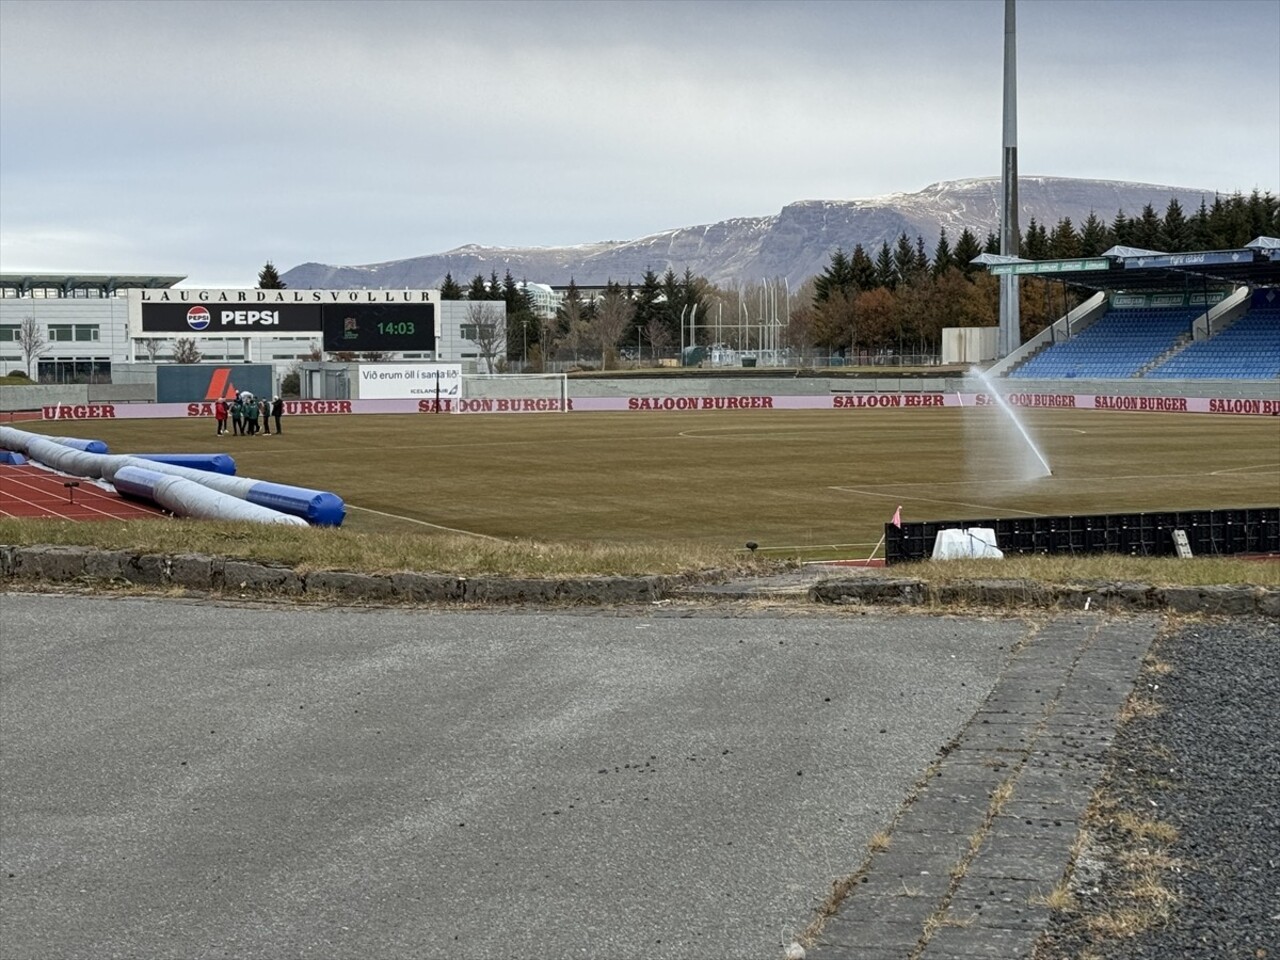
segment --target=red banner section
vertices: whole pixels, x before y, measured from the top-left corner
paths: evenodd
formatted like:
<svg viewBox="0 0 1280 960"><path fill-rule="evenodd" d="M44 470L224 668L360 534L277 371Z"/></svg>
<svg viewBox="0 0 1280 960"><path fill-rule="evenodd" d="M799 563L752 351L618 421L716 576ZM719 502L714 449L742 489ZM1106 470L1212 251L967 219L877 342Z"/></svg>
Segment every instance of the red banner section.
<svg viewBox="0 0 1280 960"><path fill-rule="evenodd" d="M697 412L701 411L820 410L864 411L885 409L992 406L997 402L989 394L931 393L855 393L812 396L643 396L571 399L566 409L571 412ZM1189 397L1152 397L1086 394L1010 393L1003 397L1010 406L1042 409L1065 408L1147 413L1198 413L1259 416L1280 416L1280 399L1256 399ZM509 398L403 399L365 400L286 400L284 410L285 416L435 413L540 413L565 412L559 398ZM136 404L127 403L73 404L42 407L41 418L80 420L214 417L214 406L211 402Z"/></svg>

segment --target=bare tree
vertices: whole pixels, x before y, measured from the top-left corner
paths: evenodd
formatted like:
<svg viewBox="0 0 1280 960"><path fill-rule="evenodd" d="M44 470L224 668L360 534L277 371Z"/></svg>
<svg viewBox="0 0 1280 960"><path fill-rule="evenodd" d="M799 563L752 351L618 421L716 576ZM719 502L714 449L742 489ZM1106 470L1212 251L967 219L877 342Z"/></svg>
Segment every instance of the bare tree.
<svg viewBox="0 0 1280 960"><path fill-rule="evenodd" d="M585 343L588 326L585 321L583 305L580 299L576 296L564 298L559 309L560 319L559 324L564 333L558 339L557 345L571 351L575 362L579 361L579 354Z"/></svg>
<svg viewBox="0 0 1280 960"><path fill-rule="evenodd" d="M24 358L27 377L32 380L32 364L34 360L45 353L48 345L44 334L39 324L33 316L29 316L22 319L18 332L18 343Z"/></svg>
<svg viewBox="0 0 1280 960"><path fill-rule="evenodd" d="M545 371L547 363L553 360L560 345L558 334L558 321L555 315L548 316L540 312L535 318L538 334L538 356L540 369L534 372L541 372Z"/></svg>
<svg viewBox="0 0 1280 960"><path fill-rule="evenodd" d="M669 328L661 316L655 314L646 322L643 332L645 338L649 340L651 347L651 358L656 366L658 357L666 352L671 345L672 339Z"/></svg>
<svg viewBox="0 0 1280 960"><path fill-rule="evenodd" d="M174 341L172 349L172 357L175 363L190 364L199 363L202 358L202 353L197 349L195 338L179 338Z"/></svg>
<svg viewBox="0 0 1280 960"><path fill-rule="evenodd" d="M152 338L140 338L138 342L141 345L149 361L153 363L157 360L164 341L160 338Z"/></svg>
<svg viewBox="0 0 1280 960"><path fill-rule="evenodd" d="M481 357L486 367L485 372L491 373L495 372L495 360L505 349L505 326L500 315L498 302L477 300L468 302L467 315L468 329L463 337L476 343Z"/></svg>
<svg viewBox="0 0 1280 960"><path fill-rule="evenodd" d="M631 323L635 310L634 304L620 291L609 290L600 301L592 327L594 342L599 345L601 354L601 370L607 370L610 354L616 352L618 340Z"/></svg>

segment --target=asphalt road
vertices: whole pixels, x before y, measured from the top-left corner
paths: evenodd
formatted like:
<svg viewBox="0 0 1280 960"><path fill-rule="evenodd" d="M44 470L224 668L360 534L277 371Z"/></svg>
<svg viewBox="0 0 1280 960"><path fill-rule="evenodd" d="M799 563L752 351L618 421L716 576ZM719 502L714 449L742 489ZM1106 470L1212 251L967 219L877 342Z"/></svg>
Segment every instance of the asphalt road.
<svg viewBox="0 0 1280 960"><path fill-rule="evenodd" d="M1018 621L921 616L694 617L237 607L196 601L0 593L0 942L7 957L304 957L597 958L778 957L837 877L852 872L926 765L974 713L1026 625Z"/></svg>

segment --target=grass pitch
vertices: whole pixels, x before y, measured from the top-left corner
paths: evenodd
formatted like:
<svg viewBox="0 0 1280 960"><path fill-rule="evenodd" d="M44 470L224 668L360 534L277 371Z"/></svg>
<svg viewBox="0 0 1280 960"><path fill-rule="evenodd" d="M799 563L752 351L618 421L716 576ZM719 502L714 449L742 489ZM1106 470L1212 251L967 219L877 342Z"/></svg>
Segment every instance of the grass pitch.
<svg viewBox="0 0 1280 960"><path fill-rule="evenodd" d="M334 491L349 505L345 529L358 533L409 535L451 532L473 537L586 546L587 542L735 548L754 540L765 554L806 559L867 556L899 504L905 521L1275 505L1280 498L1280 425L1272 418L1022 409L1028 432L1053 468L1053 476L1022 480L1029 454L1002 414L993 408L933 410L801 411L512 415L420 415L287 418L283 435L215 437L212 420L53 422L31 425L40 432L103 439L114 452L227 452L235 457L240 475Z"/></svg>

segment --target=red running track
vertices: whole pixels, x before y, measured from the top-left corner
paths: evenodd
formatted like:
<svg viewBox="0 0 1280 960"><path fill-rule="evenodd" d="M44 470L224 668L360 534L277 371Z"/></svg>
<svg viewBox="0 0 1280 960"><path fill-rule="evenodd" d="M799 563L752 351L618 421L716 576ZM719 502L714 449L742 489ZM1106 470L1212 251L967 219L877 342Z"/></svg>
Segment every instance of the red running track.
<svg viewBox="0 0 1280 960"><path fill-rule="evenodd" d="M0 465L0 517L31 518L49 518L73 520L165 519L169 516L157 507L125 499L113 492L105 490L92 481L70 477L30 465ZM69 487L65 485L74 482L79 486Z"/></svg>

